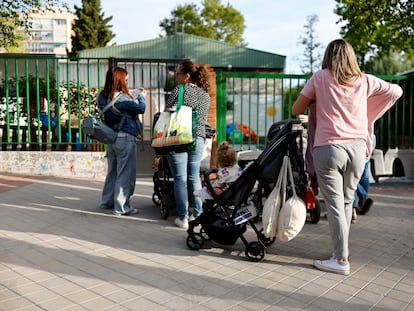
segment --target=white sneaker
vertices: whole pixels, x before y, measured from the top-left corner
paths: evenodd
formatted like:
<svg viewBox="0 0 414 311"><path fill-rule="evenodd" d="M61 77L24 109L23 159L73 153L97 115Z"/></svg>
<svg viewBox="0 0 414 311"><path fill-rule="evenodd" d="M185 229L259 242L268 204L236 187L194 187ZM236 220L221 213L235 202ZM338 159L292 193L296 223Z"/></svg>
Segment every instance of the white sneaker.
<svg viewBox="0 0 414 311"><path fill-rule="evenodd" d="M178 227L185 229L188 229L189 225L188 223L188 219L186 218L182 220L178 217L174 220L174 224Z"/></svg>
<svg viewBox="0 0 414 311"><path fill-rule="evenodd" d="M343 275L349 275L350 271L350 266L349 262L340 262L335 258L331 257L330 259L324 260L316 260L313 262L313 266L318 269L324 271L331 272Z"/></svg>

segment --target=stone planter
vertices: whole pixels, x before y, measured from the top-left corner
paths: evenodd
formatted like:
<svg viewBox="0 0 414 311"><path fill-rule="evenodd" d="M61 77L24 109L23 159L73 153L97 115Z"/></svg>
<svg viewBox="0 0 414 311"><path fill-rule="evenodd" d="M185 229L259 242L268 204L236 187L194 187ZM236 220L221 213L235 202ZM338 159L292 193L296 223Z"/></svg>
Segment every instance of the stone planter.
<svg viewBox="0 0 414 311"><path fill-rule="evenodd" d="M403 150L398 150L398 157L401 161L403 165L404 169L405 177L410 180L414 180L414 149L407 149Z"/></svg>

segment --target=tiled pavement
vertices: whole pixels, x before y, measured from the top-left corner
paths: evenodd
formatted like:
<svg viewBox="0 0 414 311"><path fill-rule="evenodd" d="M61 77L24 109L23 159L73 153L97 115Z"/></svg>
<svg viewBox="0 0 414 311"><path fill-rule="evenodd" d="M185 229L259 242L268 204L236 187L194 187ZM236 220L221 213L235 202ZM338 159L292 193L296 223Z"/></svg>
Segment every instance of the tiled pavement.
<svg viewBox="0 0 414 311"><path fill-rule="evenodd" d="M244 254L244 245L238 240L235 245L223 247L214 244L209 248L198 251L190 251L186 245L186 232L172 225L173 215L167 220L162 220L158 209L152 202L152 181L139 178L133 202L140 211L138 215L119 217L97 209L102 182L53 178L23 177L0 175L0 310L227 310L414 310L414 183L402 182L382 182L371 187L371 196L376 203L368 215L359 217L358 222L351 229L351 275L344 276L318 271L311 267L312 260L329 257L330 249L327 221L323 219L317 224L307 224L297 238L287 243L277 242L269 247L263 262L248 262ZM249 230L245 237L254 241L255 235Z"/></svg>

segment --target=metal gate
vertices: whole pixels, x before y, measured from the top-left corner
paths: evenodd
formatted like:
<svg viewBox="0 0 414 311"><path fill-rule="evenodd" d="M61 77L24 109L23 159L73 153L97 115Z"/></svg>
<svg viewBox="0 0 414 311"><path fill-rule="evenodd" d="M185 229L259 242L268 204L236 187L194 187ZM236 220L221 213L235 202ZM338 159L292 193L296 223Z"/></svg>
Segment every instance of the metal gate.
<svg viewBox="0 0 414 311"><path fill-rule="evenodd" d="M182 60L157 60L118 59L112 58L108 59L92 58L83 59L77 58L57 58L52 55L8 55L0 55L0 129L2 150L57 150L100 151L105 147L83 135L80 125L82 119L90 113L97 112L96 95L103 87L107 70L114 65L126 68L129 74L129 89L144 87L147 91L147 109L142 118L144 126L144 140L150 141L152 117L157 111L163 110L169 92L175 84L175 66Z"/></svg>

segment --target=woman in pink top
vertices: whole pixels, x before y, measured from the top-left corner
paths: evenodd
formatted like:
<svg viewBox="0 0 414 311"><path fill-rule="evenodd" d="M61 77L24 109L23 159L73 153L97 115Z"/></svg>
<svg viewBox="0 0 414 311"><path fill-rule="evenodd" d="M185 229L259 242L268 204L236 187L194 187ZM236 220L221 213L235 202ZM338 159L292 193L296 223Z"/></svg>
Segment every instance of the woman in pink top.
<svg viewBox="0 0 414 311"><path fill-rule="evenodd" d="M313 160L321 193L324 196L333 246L333 253L331 258L327 260L315 260L313 264L317 269L346 275L350 273L348 240L352 215L352 207L356 188L371 150L372 131L374 122L386 112L397 100L402 94L402 90L397 84L391 84L373 76L361 72L351 45L342 39L331 41L326 49L322 64L322 69L314 74L304 87L292 108L292 114L297 115L303 113L311 103L315 101L316 125L313 147Z"/></svg>

